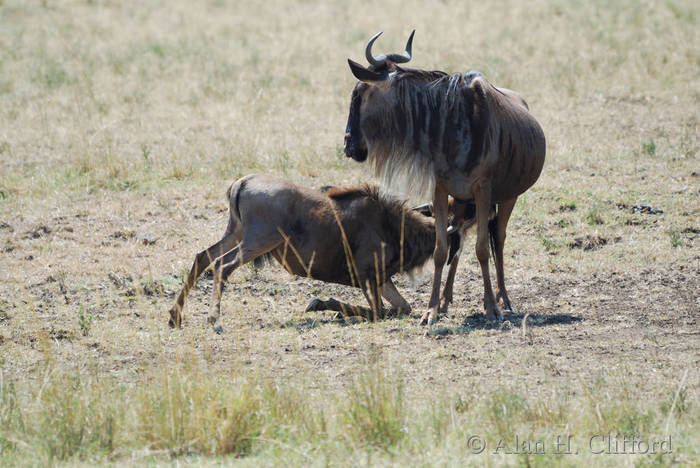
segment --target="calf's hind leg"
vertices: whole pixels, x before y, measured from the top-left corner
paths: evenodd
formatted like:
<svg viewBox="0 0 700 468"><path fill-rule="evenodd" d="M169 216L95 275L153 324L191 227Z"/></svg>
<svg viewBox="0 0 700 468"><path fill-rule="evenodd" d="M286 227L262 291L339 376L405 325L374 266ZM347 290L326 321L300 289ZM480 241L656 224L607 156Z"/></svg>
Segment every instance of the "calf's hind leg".
<svg viewBox="0 0 700 468"><path fill-rule="evenodd" d="M213 279L214 283L212 296L213 300L212 308L208 320L216 333L222 333L223 329L219 323L221 299L223 284L234 270L258 257L275 249L281 242L279 235L273 236L266 240L257 239L251 242L244 237L243 241L231 251L216 260L213 267Z"/></svg>
<svg viewBox="0 0 700 468"><path fill-rule="evenodd" d="M198 278L209 266L214 260L233 249L238 240L233 236L231 223L229 227L221 240L213 245L197 254L187 278L182 289L170 311L169 325L173 328L181 328L182 324L182 312L187 295L196 282Z"/></svg>

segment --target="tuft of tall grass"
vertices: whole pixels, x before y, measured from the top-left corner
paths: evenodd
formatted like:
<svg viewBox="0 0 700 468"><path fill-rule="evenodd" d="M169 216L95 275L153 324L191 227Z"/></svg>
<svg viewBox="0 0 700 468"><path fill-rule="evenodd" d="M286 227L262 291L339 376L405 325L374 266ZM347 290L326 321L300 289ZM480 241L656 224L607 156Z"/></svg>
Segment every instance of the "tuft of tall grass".
<svg viewBox="0 0 700 468"><path fill-rule="evenodd" d="M655 156L656 154L657 147L655 141L652 139L647 142L642 142L641 147L641 152L649 156Z"/></svg>
<svg viewBox="0 0 700 468"><path fill-rule="evenodd" d="M495 433L504 438L512 438L516 433L517 428L512 421L522 421L524 415L527 411L527 401L518 393L504 389L503 391L490 395L485 404L486 411Z"/></svg>
<svg viewBox="0 0 700 468"><path fill-rule="evenodd" d="M265 418L268 423L264 429L262 436L267 440L280 440L290 443L313 442L329 437L329 422L323 407L311 409L308 404L303 403L308 397L299 389L291 385L274 382L266 382L262 385L261 392L262 398L265 403Z"/></svg>
<svg viewBox="0 0 700 468"><path fill-rule="evenodd" d="M23 432L24 428L22 414L18 400L15 385L6 383L3 379L2 371L0 373L0 454L4 454L12 450L16 450L17 440L12 436L17 432Z"/></svg>
<svg viewBox="0 0 700 468"><path fill-rule="evenodd" d="M586 223L592 226L605 224L605 222L602 215L601 210L599 206L592 206L585 218Z"/></svg>
<svg viewBox="0 0 700 468"><path fill-rule="evenodd" d="M261 411L264 402L254 382L244 381L236 385L226 385L214 378L201 376L198 372L177 372L173 375L166 372L155 377L154 384L142 386L134 403L134 413L135 439L131 444L136 446L143 445L159 451L164 451L174 456L192 453L211 455L233 454L240 456L250 453L255 439L260 433L263 422Z"/></svg>
<svg viewBox="0 0 700 468"><path fill-rule="evenodd" d="M535 395L507 387L496 393L480 394L474 388L465 399L438 392L436 400L417 400L418 404L404 400L402 376L378 363L370 363L359 371L337 398L320 398L298 379L264 380L255 375L243 375L234 370L230 375L215 375L193 365L177 365L148 372L131 385L96 374L84 375L74 371L60 374L48 366L43 381L20 388L0 378L0 465L50 464L80 462L93 463L145 456L158 459L181 457L253 457L252 461L293 460L305 462L324 459L332 464L360 454L379 458L375 462L427 462L454 455L455 447L461 448L470 434L485 436L491 450L501 442L509 445L517 436L522 440L555 440L557 435L571 434L580 440L593 434L672 435L676 438L697 436L692 422L697 418L697 406L692 404L683 383L666 388L667 401L663 405L638 399L634 390L604 378L581 384L582 392L563 389L550 395ZM321 388L320 395L329 395L332 389ZM478 460L488 462L487 452Z"/></svg>
<svg viewBox="0 0 700 468"><path fill-rule="evenodd" d="M0 376L0 454L22 450L29 447L43 463L52 463L77 458L84 459L90 456L111 454L115 448L116 429L120 416L104 385L96 379L84 379L77 375L61 375L48 369L45 378L32 395L26 395L22 398L14 385L3 382Z"/></svg>
<svg viewBox="0 0 700 468"><path fill-rule="evenodd" d="M407 417L403 397L403 384L400 376L394 375L374 364L356 378L348 390L346 401L342 402L341 413L344 434L351 444L356 444L381 448L389 448L399 442L406 433L405 425Z"/></svg>
<svg viewBox="0 0 700 468"><path fill-rule="evenodd" d="M661 433L660 423L662 422L662 415L651 405L642 405L633 395L632 390L623 378L616 382L617 390L614 396L602 390L610 385L605 376L599 376L591 382L583 386L588 402L585 413L586 425L595 433L644 434Z"/></svg>

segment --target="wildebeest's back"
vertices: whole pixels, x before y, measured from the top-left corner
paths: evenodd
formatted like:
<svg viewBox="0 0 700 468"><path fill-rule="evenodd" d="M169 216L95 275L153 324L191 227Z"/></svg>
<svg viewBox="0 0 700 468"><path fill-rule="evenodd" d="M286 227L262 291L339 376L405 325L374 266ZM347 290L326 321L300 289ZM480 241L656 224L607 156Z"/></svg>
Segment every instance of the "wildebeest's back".
<svg viewBox="0 0 700 468"><path fill-rule="evenodd" d="M490 150L499 153L498 162L493 173L493 201L498 202L510 199L524 192L537 181L544 164L546 149L545 137L542 128L529 111L526 102L516 93L506 89L505 93L486 83L485 88L487 92L490 111L486 146L490 146Z"/></svg>
<svg viewBox="0 0 700 468"><path fill-rule="evenodd" d="M290 273L300 276L307 276L328 282L351 284L345 263L340 230L333 214L332 201L322 193L302 187L279 177L263 174L258 174L245 181L239 200L241 221L246 228L246 236L263 242L278 243L279 247L269 253Z"/></svg>
<svg viewBox="0 0 700 468"><path fill-rule="evenodd" d="M249 237L259 242L279 244L270 254L291 273L328 282L354 286L364 285L367 279L384 281L402 269L409 270L425 262L432 252L434 245L434 228L431 221L405 207L403 202L381 194L376 186L365 186L331 190L326 194L301 187L283 179L267 175L256 175L245 180L239 195L240 215L245 231L243 242ZM402 234L404 238L404 255L400 251Z"/></svg>

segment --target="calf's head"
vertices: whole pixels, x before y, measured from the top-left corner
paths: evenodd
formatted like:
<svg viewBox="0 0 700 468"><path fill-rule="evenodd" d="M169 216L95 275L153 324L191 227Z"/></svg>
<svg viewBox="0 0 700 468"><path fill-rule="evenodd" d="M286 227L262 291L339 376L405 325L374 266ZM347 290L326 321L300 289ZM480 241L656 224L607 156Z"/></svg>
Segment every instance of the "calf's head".
<svg viewBox="0 0 700 468"><path fill-rule="evenodd" d="M447 264L450 265L454 257L460 249L462 228L475 222L475 204L471 201L461 201L449 196L448 205L448 228L447 232L448 236L449 250ZM434 217L433 208L433 203L426 203L412 208L413 211L416 211L427 217Z"/></svg>

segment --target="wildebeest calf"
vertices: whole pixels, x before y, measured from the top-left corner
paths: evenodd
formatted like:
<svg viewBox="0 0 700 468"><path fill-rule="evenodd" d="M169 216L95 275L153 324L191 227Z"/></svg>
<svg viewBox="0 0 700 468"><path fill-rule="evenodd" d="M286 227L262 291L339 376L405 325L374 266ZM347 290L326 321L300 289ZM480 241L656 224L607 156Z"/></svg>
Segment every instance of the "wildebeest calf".
<svg viewBox="0 0 700 468"><path fill-rule="evenodd" d="M185 298L200 274L213 264L213 307L208 319L218 333L222 330L219 322L222 285L231 273L241 265L266 255L271 256L292 274L329 282L361 288L371 309L346 305L333 299L312 301L307 310L335 310L348 315L362 315L371 319L383 316L382 296L390 302L394 312L410 313L410 306L394 287L391 277L402 271L409 272L421 266L432 256L435 246L435 227L432 219L406 207L404 202L382 193L376 187L367 185L347 188L331 187L326 194L298 186L289 181L270 175L248 175L233 183L228 190L229 210L228 226L222 239L197 255L182 290L170 311L170 326L180 328Z"/></svg>

